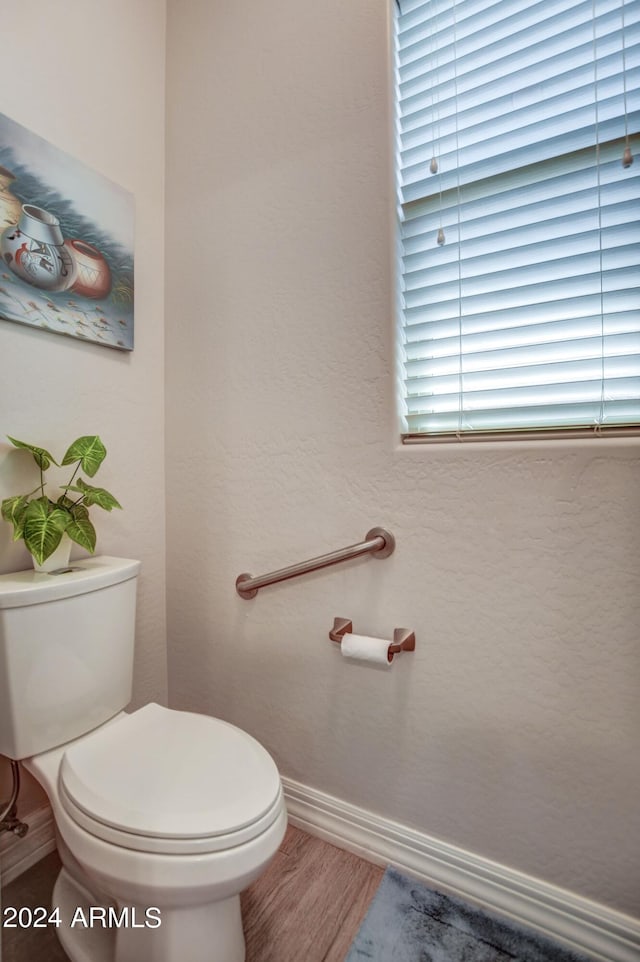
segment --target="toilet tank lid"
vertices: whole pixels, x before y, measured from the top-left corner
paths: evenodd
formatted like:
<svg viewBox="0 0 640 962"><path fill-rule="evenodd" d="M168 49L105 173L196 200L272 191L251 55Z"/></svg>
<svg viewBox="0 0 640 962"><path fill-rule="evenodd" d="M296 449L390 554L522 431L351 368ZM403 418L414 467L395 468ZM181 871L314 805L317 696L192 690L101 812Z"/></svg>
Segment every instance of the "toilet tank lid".
<svg viewBox="0 0 640 962"><path fill-rule="evenodd" d="M98 556L71 562L69 566L58 573L48 573L38 572L32 569L8 574L0 575L0 609L22 607L67 598L117 584L137 577L141 566L140 561L107 556Z"/></svg>

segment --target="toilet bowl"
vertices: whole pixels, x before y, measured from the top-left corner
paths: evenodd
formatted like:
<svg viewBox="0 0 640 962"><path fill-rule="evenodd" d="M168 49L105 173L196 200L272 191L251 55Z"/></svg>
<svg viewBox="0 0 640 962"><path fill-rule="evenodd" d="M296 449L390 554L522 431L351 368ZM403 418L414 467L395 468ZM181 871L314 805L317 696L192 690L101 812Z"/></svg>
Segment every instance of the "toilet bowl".
<svg viewBox="0 0 640 962"><path fill-rule="evenodd" d="M259 876L278 849L286 827L286 813L278 771L270 756L250 735L221 720L150 704L131 714L122 713L98 729L67 744L25 760L24 765L45 788L52 805L64 868L54 894L54 905L59 905L63 922L57 933L72 962L93 962L102 955L106 962L173 962L186 957L192 962L243 962L245 954L238 894ZM98 909L112 905L114 910L104 916Z"/></svg>
<svg viewBox="0 0 640 962"><path fill-rule="evenodd" d="M0 752L21 760L46 791L52 807L62 868L54 889L53 905L59 908L58 936L71 962L245 962L245 949L239 894L262 873L282 842L287 821L280 776L271 756L252 736L225 721L205 715L172 710L153 703L130 713L123 711L123 660L128 659L126 638L113 643L113 627L123 630L134 608L128 596L123 622L113 625L114 605L119 608L119 587L135 584L139 564L119 559L90 559L84 571L74 573L64 589L29 572L0 577L0 653L6 666L5 680L0 679ZM45 618L48 638L47 665L66 664L57 714L58 685L34 658L41 638L35 630ZM102 613L110 622L105 631L73 621L74 599L91 594L84 614ZM34 607L33 632L23 616L12 621L11 613ZM43 721L48 714L52 719L50 736ZM105 657L104 640L112 642ZM89 686L90 708L84 697Z"/></svg>

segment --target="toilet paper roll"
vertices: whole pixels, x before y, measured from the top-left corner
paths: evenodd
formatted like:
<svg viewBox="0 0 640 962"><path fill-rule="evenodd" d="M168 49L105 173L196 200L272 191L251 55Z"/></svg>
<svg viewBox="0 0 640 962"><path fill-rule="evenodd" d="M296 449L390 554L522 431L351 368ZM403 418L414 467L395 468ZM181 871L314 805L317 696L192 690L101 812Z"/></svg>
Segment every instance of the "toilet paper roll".
<svg viewBox="0 0 640 962"><path fill-rule="evenodd" d="M390 669L391 663L388 658L388 651L390 644L389 640L347 633L343 635L341 644L342 656L380 665Z"/></svg>

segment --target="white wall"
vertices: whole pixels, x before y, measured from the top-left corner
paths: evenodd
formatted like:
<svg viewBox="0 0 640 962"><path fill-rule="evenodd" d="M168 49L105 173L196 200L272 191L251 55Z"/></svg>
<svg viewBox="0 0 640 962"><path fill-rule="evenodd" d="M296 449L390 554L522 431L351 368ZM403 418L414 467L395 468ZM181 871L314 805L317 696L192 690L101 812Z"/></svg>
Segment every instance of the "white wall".
<svg viewBox="0 0 640 962"><path fill-rule="evenodd" d="M98 433L109 451L96 481L115 493L125 510L95 515L99 553L142 558L134 703L166 698L166 665L164 537L164 275L164 148L165 0L110 0L63 0L51 5L4 5L2 13L2 67L5 80L0 90L0 111L133 193L136 205L136 262L135 349L131 355L0 320L0 498L21 492L23 484L31 484L35 465L6 442L6 434L47 447L60 457L77 435ZM11 528L3 522L0 526L0 573L30 567L31 560L22 544L11 544ZM24 816L43 798L28 782L20 810ZM0 765L0 799L6 798L8 764Z"/></svg>
<svg viewBox="0 0 640 962"><path fill-rule="evenodd" d="M625 911L638 914L639 870L630 840L639 834L638 582L640 535L638 446L613 443L400 448L392 430L393 362L387 45L386 0L235 2L169 0L167 222L168 613L172 705L221 715L255 733L275 755L283 774L467 849ZM238 599L233 584L240 571L261 573L359 540L378 523L394 531L398 549L388 561L365 560L261 591L251 603ZM327 635L335 614L352 618L357 631L388 636L396 624L415 628L419 647L386 673L345 663Z"/></svg>

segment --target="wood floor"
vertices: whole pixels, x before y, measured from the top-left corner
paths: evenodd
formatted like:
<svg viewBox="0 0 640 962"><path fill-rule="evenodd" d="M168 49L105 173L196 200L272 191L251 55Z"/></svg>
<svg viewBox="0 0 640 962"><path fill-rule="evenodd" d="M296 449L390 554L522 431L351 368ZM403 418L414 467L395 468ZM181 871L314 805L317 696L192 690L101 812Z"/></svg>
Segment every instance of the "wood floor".
<svg viewBox="0 0 640 962"><path fill-rule="evenodd" d="M290 825L281 847L265 873L241 896L247 951L246 962L342 962L359 927L383 874L384 870ZM60 947L53 930L6 930L2 931L2 962L65 962L67 957ZM48 905L51 891L59 866L58 855L54 852L2 890L2 907ZM184 959L189 959L186 946Z"/></svg>
<svg viewBox="0 0 640 962"><path fill-rule="evenodd" d="M270 866L261 878L243 894L242 900L248 962L343 962L350 946L382 877L383 869L290 826L280 849Z"/></svg>

